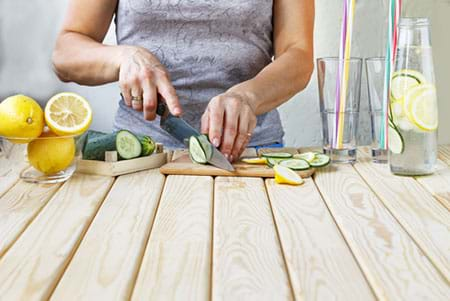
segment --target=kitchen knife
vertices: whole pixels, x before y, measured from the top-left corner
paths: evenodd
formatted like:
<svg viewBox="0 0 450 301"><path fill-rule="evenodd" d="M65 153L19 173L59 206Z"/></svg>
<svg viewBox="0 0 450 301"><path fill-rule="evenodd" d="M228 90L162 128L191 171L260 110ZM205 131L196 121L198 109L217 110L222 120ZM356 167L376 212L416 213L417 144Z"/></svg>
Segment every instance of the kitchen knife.
<svg viewBox="0 0 450 301"><path fill-rule="evenodd" d="M163 129L173 137L188 147L188 141L191 136L198 136L201 134L184 120L179 117L174 116L169 112L166 103L159 99L157 107L157 113L160 117L160 125L162 129ZM212 144L213 152L211 159L207 162L219 168L232 172L234 169L230 162L226 159L224 155L215 147Z"/></svg>

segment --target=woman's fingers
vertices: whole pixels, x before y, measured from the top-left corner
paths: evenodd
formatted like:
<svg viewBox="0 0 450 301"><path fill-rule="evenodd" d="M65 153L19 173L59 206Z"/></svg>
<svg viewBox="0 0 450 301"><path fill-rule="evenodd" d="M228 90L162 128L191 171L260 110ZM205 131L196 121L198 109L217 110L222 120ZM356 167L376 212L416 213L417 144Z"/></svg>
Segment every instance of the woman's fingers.
<svg viewBox="0 0 450 301"><path fill-rule="evenodd" d="M232 153L233 159L238 159L242 153L245 149L250 140L253 131L256 125L256 119L247 106L244 106L241 111L239 119L239 127L238 134L234 143Z"/></svg>
<svg viewBox="0 0 450 301"><path fill-rule="evenodd" d="M156 118L157 96L157 88L149 78L147 78L142 82L143 92L143 103L144 119L150 121L155 119Z"/></svg>
<svg viewBox="0 0 450 301"><path fill-rule="evenodd" d="M209 116L209 136L210 140L215 147L219 147L221 145L222 135L222 130L224 126L224 107L221 102L217 99L213 99L208 107L208 111L207 112Z"/></svg>
<svg viewBox="0 0 450 301"><path fill-rule="evenodd" d="M177 116L182 115L182 109L177 95L168 75L165 71L155 71L156 75L156 80L159 94L162 96L166 103L168 108L172 115Z"/></svg>
<svg viewBox="0 0 450 301"><path fill-rule="evenodd" d="M143 93L142 89L141 84L137 78L133 78L131 81L131 104L133 109L137 111L142 111L143 109L143 101L142 97Z"/></svg>
<svg viewBox="0 0 450 301"><path fill-rule="evenodd" d="M221 147L221 151L231 162L235 158L232 156L232 152L235 139L238 134L238 124L240 113L239 114L240 105L240 101L234 98L227 99L225 114L225 120L224 129Z"/></svg>
<svg viewBox="0 0 450 301"><path fill-rule="evenodd" d="M201 133L204 134L208 134L209 136L209 112L207 111L202 115L201 120Z"/></svg>

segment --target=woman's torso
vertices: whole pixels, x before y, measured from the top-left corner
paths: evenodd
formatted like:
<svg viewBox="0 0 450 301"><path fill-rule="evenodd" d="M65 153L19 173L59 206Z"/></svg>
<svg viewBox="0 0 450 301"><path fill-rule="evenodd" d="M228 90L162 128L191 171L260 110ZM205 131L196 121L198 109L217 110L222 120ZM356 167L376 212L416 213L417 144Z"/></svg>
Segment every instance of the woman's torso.
<svg viewBox="0 0 450 301"><path fill-rule="evenodd" d="M168 70L184 110L183 118L199 130L201 116L211 98L224 92L234 85L252 78L270 63L273 54L272 35L272 18L273 0L230 0L226 1L212 0L119 0L116 17L117 43L121 44L142 46L152 52ZM126 128L136 132L148 134L169 147L179 147L183 146L159 129L159 119L152 122L144 121L141 113L126 107L122 100L115 121L115 128ZM283 136L283 132L278 112L275 110L258 117L258 123L250 145L257 145L280 142Z"/></svg>

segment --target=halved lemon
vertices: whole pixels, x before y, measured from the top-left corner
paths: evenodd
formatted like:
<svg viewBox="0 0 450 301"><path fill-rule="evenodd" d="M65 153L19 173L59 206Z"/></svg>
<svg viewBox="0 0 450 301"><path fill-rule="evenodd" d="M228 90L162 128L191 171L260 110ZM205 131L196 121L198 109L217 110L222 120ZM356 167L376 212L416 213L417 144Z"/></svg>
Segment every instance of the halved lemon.
<svg viewBox="0 0 450 301"><path fill-rule="evenodd" d="M276 165L274 166L275 176L275 182L279 184L300 185L304 183L304 181L297 173L290 169L286 167L280 165Z"/></svg>
<svg viewBox="0 0 450 301"><path fill-rule="evenodd" d="M418 92L410 103L409 109L409 115L411 120L416 126L425 131L435 131L438 127L438 113L436 95L436 88L432 85L425 85L423 89Z"/></svg>
<svg viewBox="0 0 450 301"><path fill-rule="evenodd" d="M66 92L53 96L48 102L45 108L45 121L49 128L56 134L60 136L69 135L79 135L86 131L89 127L92 121L92 110L87 100L81 96L74 93Z"/></svg>

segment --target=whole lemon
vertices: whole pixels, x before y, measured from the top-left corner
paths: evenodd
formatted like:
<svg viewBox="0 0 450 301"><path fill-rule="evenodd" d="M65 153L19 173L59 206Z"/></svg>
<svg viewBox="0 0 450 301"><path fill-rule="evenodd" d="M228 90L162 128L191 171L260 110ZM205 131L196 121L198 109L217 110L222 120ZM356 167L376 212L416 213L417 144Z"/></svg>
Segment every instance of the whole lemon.
<svg viewBox="0 0 450 301"><path fill-rule="evenodd" d="M11 139L12 142L17 143L26 143L40 136L44 127L44 114L42 109L36 101L29 97L22 95L16 95L8 98L0 103L0 135L6 137L25 138L23 139Z"/></svg>
<svg viewBox="0 0 450 301"><path fill-rule="evenodd" d="M56 173L64 170L71 165L74 159L76 150L74 138L67 138L57 137L54 133L48 132L44 132L39 139L34 140L28 144L27 150L29 162L34 168L47 175Z"/></svg>

